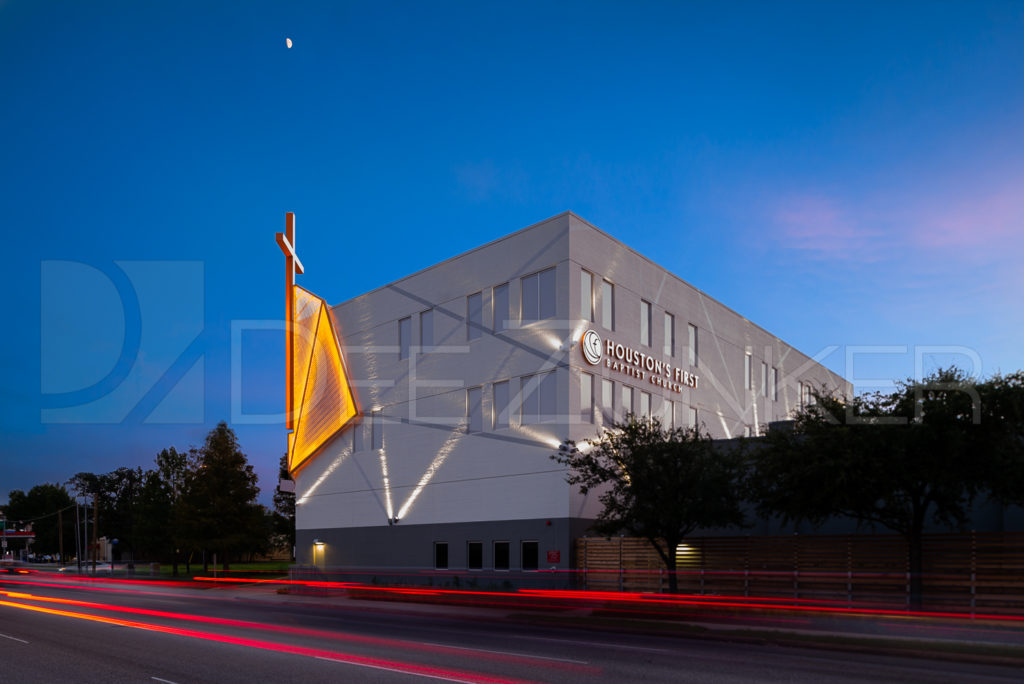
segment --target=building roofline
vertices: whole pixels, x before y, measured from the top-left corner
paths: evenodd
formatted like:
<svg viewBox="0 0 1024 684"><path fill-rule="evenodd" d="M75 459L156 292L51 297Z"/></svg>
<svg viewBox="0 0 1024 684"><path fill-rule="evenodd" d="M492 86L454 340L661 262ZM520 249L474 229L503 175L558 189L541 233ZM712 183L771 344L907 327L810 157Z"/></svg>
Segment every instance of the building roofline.
<svg viewBox="0 0 1024 684"><path fill-rule="evenodd" d="M558 214L520 229L458 254L423 268L417 270L407 275L385 284L366 291L356 296L332 305L331 308L337 308L363 297L385 289L394 285L455 261L478 251L494 246L530 230L564 217L571 216L581 219L570 211L564 211ZM591 225L588 221L587 225Z"/></svg>
<svg viewBox="0 0 1024 684"><path fill-rule="evenodd" d="M667 273L702 296L721 306L747 323L780 342L809 359L814 360L814 358L805 353L776 334L753 321L734 309L683 278L670 269L665 267L612 235L571 211L567 211L558 216L568 215L578 220L594 231L620 245L651 265ZM827 371L843 382L850 383L848 379L827 368L819 361L815 361Z"/></svg>
<svg viewBox="0 0 1024 684"><path fill-rule="evenodd" d="M393 281L377 287L334 305L330 305L332 309L343 306L356 300L450 263L481 250L489 248L546 224L564 218L575 219L590 229L619 245L649 264L668 274L703 297L719 305L742 320L809 359L814 359L776 334L768 330L685 279L589 221L570 210L566 210L550 217L428 266ZM849 383L848 379L825 367L820 361L815 361L842 382ZM569 259L573 260L570 251ZM569 231L571 240L571 225Z"/></svg>

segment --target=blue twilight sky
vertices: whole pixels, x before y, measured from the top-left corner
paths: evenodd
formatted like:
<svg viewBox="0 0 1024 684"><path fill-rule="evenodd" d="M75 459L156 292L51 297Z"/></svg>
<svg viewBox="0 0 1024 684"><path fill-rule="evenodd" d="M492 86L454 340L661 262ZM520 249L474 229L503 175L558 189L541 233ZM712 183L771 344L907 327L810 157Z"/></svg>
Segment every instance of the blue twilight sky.
<svg viewBox="0 0 1024 684"><path fill-rule="evenodd" d="M198 445L216 421L230 420L270 496L285 440L278 413L283 410L283 259L273 239L286 211L296 211L302 285L336 303L565 210L570 209L812 356L837 345L823 361L863 390L953 362L983 375L1024 368L1024 5L1020 2L504 2L63 2L0 0L0 218L7 257L3 274L8 314L0 352L0 502L9 490L128 465L149 466L161 447Z"/></svg>

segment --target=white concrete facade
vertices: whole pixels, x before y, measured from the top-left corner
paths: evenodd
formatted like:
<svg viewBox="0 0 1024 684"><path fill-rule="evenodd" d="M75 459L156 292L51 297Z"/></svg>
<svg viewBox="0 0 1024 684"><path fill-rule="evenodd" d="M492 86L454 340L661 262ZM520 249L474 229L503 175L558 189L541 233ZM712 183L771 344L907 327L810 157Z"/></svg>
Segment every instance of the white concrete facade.
<svg viewBox="0 0 1024 684"><path fill-rule="evenodd" d="M675 424L689 425L693 417L716 438L756 434L765 423L787 418L799 403L803 385L850 393L850 384L733 311L571 213L564 213L333 307L334 316L363 417L361 423L332 439L296 476L299 561L341 568L433 568L438 561L436 543L445 545L443 564L451 569L532 569L538 552L540 567L570 568L572 543L598 511L596 499L570 490L561 467L550 458L562 440L594 437L607 417L622 418L624 388L632 388L634 413L644 410ZM595 365L584 359L579 338L589 329L599 336L603 358ZM586 320L585 272L591 276L592 320ZM697 363L691 363L688 329L696 327ZM591 384L592 413L585 407L581 383ZM606 318L609 291L613 299L613 323ZM606 406L606 389L610 387L614 406Z"/></svg>

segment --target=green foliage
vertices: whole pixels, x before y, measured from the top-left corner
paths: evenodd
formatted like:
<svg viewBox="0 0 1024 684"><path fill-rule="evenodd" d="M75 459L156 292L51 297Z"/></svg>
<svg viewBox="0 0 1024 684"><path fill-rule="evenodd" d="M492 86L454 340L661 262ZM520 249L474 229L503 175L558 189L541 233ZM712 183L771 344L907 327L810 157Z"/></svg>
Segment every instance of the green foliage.
<svg viewBox="0 0 1024 684"><path fill-rule="evenodd" d="M276 547L286 546L290 554L296 543L295 520L295 492L285 492L280 490L280 482L275 489L273 500L274 510L272 522ZM279 481L292 479L287 467L287 453L281 457L279 465Z"/></svg>
<svg viewBox="0 0 1024 684"><path fill-rule="evenodd" d="M923 530L928 521L951 527L967 523L974 501L988 494L1021 501L1021 401L1024 394L1020 374L976 384L958 369L944 369L919 382L905 381L892 393L863 396L846 401L819 393L815 403L799 411L792 430L771 429L762 441L747 443L752 465L749 496L758 503L759 514L818 523L836 515L847 516L869 525L880 525L903 535L908 540L912 599L920 602Z"/></svg>
<svg viewBox="0 0 1024 684"><path fill-rule="evenodd" d="M184 543L187 547L217 552L226 562L232 554L264 551L267 547L269 532L265 524L263 508L255 502L259 492L256 475L239 445L235 433L222 421L209 433L203 446L198 450L195 468L188 471L184 479L184 489L176 519Z"/></svg>
<svg viewBox="0 0 1024 684"><path fill-rule="evenodd" d="M647 539L658 552L670 572L670 591L676 592L676 547L690 534L700 528L741 526L745 523L741 505L741 461L733 451L716 446L709 436L694 429L665 429L657 418L638 420L631 415L628 420L604 431L598 439L585 442L577 449L575 443L551 457L570 469L566 480L585 494L595 489L603 506L594 527L602 534L626 533Z"/></svg>
<svg viewBox="0 0 1024 684"><path fill-rule="evenodd" d="M64 486L53 484L41 484L31 488L27 494L20 490L9 491L9 502L4 508L8 530L22 529L31 524L35 537L30 549L37 554L57 554L60 547L59 518L58 511L64 510L63 520L65 541L73 551L73 510L67 510L72 508L74 503ZM68 554L68 546L64 551Z"/></svg>

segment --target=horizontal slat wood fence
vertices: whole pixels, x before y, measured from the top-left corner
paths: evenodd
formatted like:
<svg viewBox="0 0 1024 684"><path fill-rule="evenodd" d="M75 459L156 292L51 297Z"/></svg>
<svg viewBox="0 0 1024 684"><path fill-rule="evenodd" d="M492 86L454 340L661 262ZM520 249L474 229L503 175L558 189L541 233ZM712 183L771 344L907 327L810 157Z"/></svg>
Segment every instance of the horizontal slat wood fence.
<svg viewBox="0 0 1024 684"><path fill-rule="evenodd" d="M889 608L905 608L909 601L907 542L899 535L849 535L839 536L795 535L758 537L750 536L693 538L679 548L677 577L680 592L694 594L796 599L808 601L829 601ZM974 613L1024 614L1024 533L956 533L926 535L924 540L923 597L924 609ZM580 585L590 590L651 592L667 591L668 583L664 562L646 540L633 538L580 537L575 544Z"/></svg>

